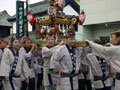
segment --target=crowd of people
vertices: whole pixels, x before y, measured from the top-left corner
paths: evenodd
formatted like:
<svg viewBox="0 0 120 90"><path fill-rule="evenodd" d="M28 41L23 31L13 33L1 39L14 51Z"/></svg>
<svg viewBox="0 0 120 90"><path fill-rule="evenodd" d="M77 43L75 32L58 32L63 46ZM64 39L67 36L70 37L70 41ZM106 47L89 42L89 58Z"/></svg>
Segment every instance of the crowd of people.
<svg viewBox="0 0 120 90"><path fill-rule="evenodd" d="M85 47L75 47L75 46L79 41L75 40L75 32L69 30L69 32L67 32L67 36L66 36L64 41L62 41L58 44L56 44L56 36L50 33L47 35L46 40L47 45L43 47L42 48L42 43L37 40L32 41L29 37L22 37L21 40L16 37L13 37L6 42L4 39L0 39L0 90L42 90L44 89L40 87L44 87L45 90L92 90L92 87L90 75L90 70L91 70L94 82L94 84L95 90L112 90L111 86L115 86L115 90L120 90L120 85L119 87L120 79L120 46L119 48L120 40L120 30L115 31L111 33L111 43L103 45L100 41L100 40L91 41L87 40L83 40L89 45ZM112 73L114 77L109 77Z"/></svg>

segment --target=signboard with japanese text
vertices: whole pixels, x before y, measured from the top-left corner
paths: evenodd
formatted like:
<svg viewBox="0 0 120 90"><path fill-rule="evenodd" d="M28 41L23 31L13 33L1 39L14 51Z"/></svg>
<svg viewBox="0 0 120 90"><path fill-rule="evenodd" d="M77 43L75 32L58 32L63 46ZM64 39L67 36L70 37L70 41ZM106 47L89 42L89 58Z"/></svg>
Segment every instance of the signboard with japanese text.
<svg viewBox="0 0 120 90"><path fill-rule="evenodd" d="M16 1L16 36L20 38L23 36L24 36L24 2L22 1Z"/></svg>

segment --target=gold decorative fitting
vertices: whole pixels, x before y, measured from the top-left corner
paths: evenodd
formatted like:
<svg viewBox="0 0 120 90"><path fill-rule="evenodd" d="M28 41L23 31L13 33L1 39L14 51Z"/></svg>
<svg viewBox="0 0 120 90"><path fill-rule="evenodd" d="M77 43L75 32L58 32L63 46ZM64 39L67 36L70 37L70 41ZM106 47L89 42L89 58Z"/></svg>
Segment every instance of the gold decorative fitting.
<svg viewBox="0 0 120 90"><path fill-rule="evenodd" d="M50 2L50 6L48 8L48 16L44 17L36 17L36 30L35 34L40 38L43 40L44 39L45 39L48 33L52 33L57 36L58 41L59 40L64 38L65 37L66 37L68 29L69 30L73 30L74 33L76 31L72 29L74 29L73 27L73 23L74 25L77 21L77 17L73 15L74 16L65 15L65 13L63 13L63 11L64 5L63 8L59 7L58 4L60 2L61 2L61 3L65 1L60 1L58 2L58 0L51 0Z"/></svg>

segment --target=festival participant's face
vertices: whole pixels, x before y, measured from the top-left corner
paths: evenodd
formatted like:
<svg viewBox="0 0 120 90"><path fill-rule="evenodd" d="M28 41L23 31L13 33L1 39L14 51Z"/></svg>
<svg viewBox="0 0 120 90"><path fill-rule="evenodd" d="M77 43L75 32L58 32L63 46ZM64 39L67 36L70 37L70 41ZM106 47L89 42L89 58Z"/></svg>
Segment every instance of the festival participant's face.
<svg viewBox="0 0 120 90"><path fill-rule="evenodd" d="M47 41L48 48L49 47L53 47L55 44L55 40L53 36L48 36Z"/></svg>
<svg viewBox="0 0 120 90"><path fill-rule="evenodd" d="M12 48L13 48L17 50L19 50L20 46L20 41L18 40L14 40L12 44Z"/></svg>
<svg viewBox="0 0 120 90"><path fill-rule="evenodd" d="M11 46L11 40L8 40L8 45Z"/></svg>
<svg viewBox="0 0 120 90"><path fill-rule="evenodd" d="M69 37L67 40L67 44L71 47L75 45L75 37Z"/></svg>
<svg viewBox="0 0 120 90"><path fill-rule="evenodd" d="M0 47L4 49L7 45L5 42L2 42L0 46Z"/></svg>
<svg viewBox="0 0 120 90"><path fill-rule="evenodd" d="M119 37L118 36L117 38L115 34L112 34L111 37L111 43L114 45L118 45L119 41L120 41Z"/></svg>
<svg viewBox="0 0 120 90"><path fill-rule="evenodd" d="M26 37L25 36L21 38L21 46L22 46L26 45L24 44Z"/></svg>
<svg viewBox="0 0 120 90"><path fill-rule="evenodd" d="M31 40L27 40L25 43L25 47L27 48L31 48L32 47L32 43Z"/></svg>

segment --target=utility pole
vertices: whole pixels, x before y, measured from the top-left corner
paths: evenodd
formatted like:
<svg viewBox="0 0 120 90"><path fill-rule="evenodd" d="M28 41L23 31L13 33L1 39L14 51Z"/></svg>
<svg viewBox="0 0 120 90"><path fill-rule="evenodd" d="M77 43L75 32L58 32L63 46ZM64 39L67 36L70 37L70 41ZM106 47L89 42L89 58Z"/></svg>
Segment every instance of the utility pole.
<svg viewBox="0 0 120 90"><path fill-rule="evenodd" d="M28 22L27 18L28 12L28 0L26 0L26 37L29 37L28 28Z"/></svg>

